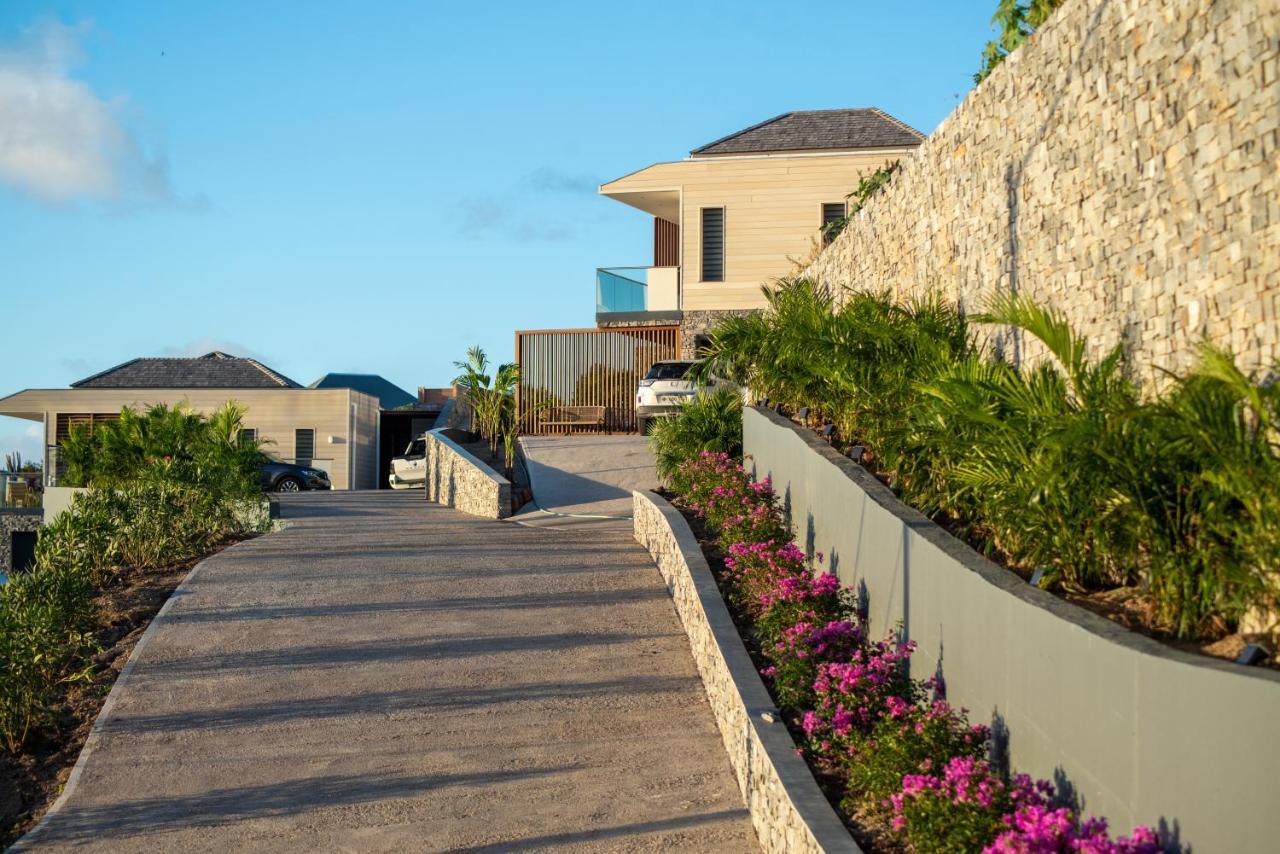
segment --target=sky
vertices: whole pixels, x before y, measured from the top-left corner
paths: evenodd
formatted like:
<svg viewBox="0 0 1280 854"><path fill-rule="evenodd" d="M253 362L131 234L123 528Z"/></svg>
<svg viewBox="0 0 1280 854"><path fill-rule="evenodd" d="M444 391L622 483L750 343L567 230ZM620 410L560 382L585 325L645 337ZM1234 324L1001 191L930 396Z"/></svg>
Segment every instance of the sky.
<svg viewBox="0 0 1280 854"><path fill-rule="evenodd" d="M0 397L25 388L60 387L136 356L197 355L216 349L256 358L305 385L327 372L379 373L408 390L448 384L468 346L479 343L495 362L512 360L514 329L593 326L595 267L644 265L652 257L650 218L596 193L597 185L789 110L876 106L928 134L969 91L996 2L858 3L810 5L765 2L521 3L347 2L4 2L0 2L0 303L8 312L0 358ZM40 459L39 427L0 416L0 449Z"/></svg>

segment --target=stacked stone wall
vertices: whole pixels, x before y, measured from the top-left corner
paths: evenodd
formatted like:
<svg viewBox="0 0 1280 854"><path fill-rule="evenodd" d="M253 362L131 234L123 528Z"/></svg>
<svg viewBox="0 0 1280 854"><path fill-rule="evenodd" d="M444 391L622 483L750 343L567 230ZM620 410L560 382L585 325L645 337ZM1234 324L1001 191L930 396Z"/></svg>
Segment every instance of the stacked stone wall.
<svg viewBox="0 0 1280 854"><path fill-rule="evenodd" d="M1276 0L1069 0L1030 41L1017 50L949 116L805 273L838 289L888 290L905 299L936 292L976 311L994 294L1016 292L1063 310L1097 355L1124 341L1134 375L1149 387L1160 384L1164 371L1190 367L1202 338L1232 349L1245 367L1270 366L1280 357L1280 87L1280 2ZM1040 356L1038 346L1004 330L991 330L990 342L1015 361Z"/></svg>

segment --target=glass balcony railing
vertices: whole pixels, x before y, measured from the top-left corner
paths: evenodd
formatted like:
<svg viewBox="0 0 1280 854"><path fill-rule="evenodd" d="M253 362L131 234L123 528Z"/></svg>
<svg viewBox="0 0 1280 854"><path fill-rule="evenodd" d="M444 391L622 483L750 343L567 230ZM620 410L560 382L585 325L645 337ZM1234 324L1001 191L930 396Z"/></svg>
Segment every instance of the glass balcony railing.
<svg viewBox="0 0 1280 854"><path fill-rule="evenodd" d="M627 312L642 312L646 310L646 296L649 268L641 267L621 267L617 268L598 268L596 276L596 313Z"/></svg>

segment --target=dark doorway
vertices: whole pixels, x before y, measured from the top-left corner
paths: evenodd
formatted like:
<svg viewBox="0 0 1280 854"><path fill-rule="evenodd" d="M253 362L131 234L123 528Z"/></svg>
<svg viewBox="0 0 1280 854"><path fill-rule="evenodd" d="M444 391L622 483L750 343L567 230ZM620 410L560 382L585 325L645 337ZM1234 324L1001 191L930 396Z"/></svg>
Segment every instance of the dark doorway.
<svg viewBox="0 0 1280 854"><path fill-rule="evenodd" d="M378 486L381 489L389 489L390 462L393 457L402 454L413 439L420 436L433 427L438 416L437 412L414 410L389 410L380 413L380 432Z"/></svg>
<svg viewBox="0 0 1280 854"><path fill-rule="evenodd" d="M37 537L38 533L34 531L14 531L12 535L11 549L12 561L12 570L16 572L29 570L34 566Z"/></svg>

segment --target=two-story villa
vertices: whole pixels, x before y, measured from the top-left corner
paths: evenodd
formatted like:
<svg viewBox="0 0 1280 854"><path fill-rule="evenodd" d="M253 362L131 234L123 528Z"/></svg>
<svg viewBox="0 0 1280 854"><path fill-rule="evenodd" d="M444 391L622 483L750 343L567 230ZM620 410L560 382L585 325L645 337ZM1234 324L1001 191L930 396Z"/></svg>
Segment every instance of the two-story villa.
<svg viewBox="0 0 1280 854"><path fill-rule="evenodd" d="M761 285L793 271L795 260L810 255L826 224L846 215L846 197L864 176L912 151L924 138L921 133L877 108L789 112L694 149L686 160L654 164L600 186L599 192L654 217L653 263L648 267L604 268L597 271L597 327L607 328L664 323L680 326L681 349L689 357L717 315L764 307Z"/></svg>

